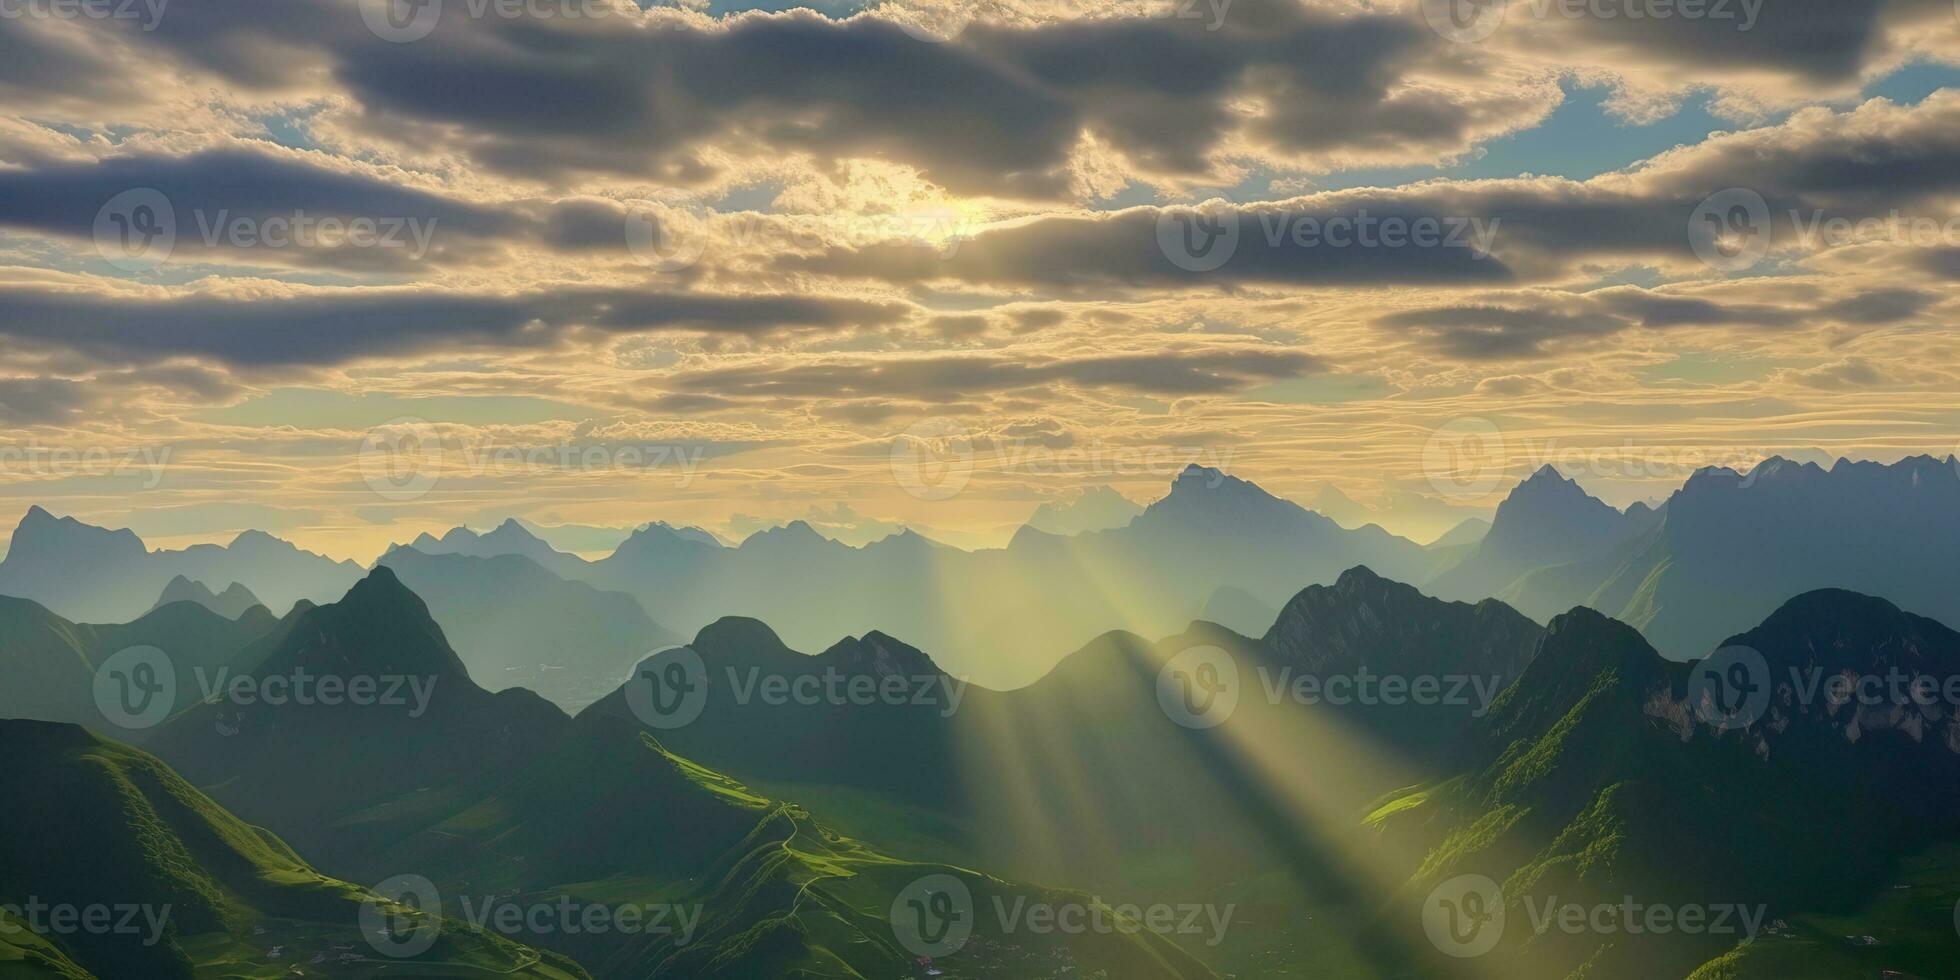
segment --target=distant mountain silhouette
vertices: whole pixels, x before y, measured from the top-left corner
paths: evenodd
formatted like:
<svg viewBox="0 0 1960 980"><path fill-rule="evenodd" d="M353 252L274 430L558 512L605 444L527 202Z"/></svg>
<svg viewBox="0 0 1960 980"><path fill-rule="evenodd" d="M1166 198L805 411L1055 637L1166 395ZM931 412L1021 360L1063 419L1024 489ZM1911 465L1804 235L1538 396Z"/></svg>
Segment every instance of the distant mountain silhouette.
<svg viewBox="0 0 1960 980"><path fill-rule="evenodd" d="M795 646L815 647L874 628L922 645L950 671L995 687L1023 686L1047 672L1062 655L1114 627L1158 636L1180 629L1217 589L1232 586L1275 608L1305 584L1331 581L1345 568L1364 563L1394 577L1413 578L1429 561L1419 546L1374 527L1354 531L1216 470L1192 467L1176 478L1169 493L1122 527L1064 537L1023 526L1006 548L968 552L942 546L908 531L856 549L825 538L801 521L757 534L731 549L655 526L641 531L608 558L593 563L580 576L602 589L634 595L654 619L686 634L728 615L765 620Z"/></svg>
<svg viewBox="0 0 1960 980"><path fill-rule="evenodd" d="M617 687L644 655L681 639L651 620L634 598L555 576L529 558L512 553L480 558L457 554L425 554L418 548L397 548L379 563L393 570L409 588L428 603L432 616L453 642L475 682L492 692L512 687L527 687L569 711L576 711Z"/></svg>
<svg viewBox="0 0 1960 980"><path fill-rule="evenodd" d="M1442 572L1427 583L1438 595L1461 599L1496 597L1517 600L1516 582L1528 573L1577 562L1595 561L1611 555L1652 529L1658 521L1655 510L1638 503L1623 512L1587 494L1577 483L1564 477L1548 464L1514 488L1499 506L1487 532L1460 562ZM1554 609L1520 606L1528 614L1548 616L1575 603L1568 602Z"/></svg>
<svg viewBox="0 0 1960 980"><path fill-rule="evenodd" d="M1143 507L1107 486L1091 487L1069 500L1041 504L1026 523L1037 530L1050 534L1066 536L1123 527L1144 511Z"/></svg>
<svg viewBox="0 0 1960 980"><path fill-rule="evenodd" d="M1260 635L1271 624L1278 613L1275 609L1244 590L1233 587L1223 587L1212 593L1194 618L1218 624L1243 634Z"/></svg>
<svg viewBox="0 0 1960 980"><path fill-rule="evenodd" d="M1952 625L1960 625L1960 594L1948 586L1960 578L1960 463L1920 455L1889 465L1841 460L1830 468L1772 457L1745 475L1725 468L1700 470L1661 507L1653 530L1613 552L1532 573L1519 581L1509 599L1534 616L1559 603L1589 605L1637 627L1659 649L1676 660L1703 656L1721 639L1752 627L1792 596L1817 589L1842 588L1880 597Z"/></svg>
<svg viewBox="0 0 1960 980"><path fill-rule="evenodd" d="M1479 518L1470 518L1463 521L1428 545L1429 548L1436 549L1473 545L1479 543L1487 536L1492 526L1490 521Z"/></svg>
<svg viewBox="0 0 1960 980"><path fill-rule="evenodd" d="M278 622L260 606L237 619L227 618L196 603L174 603L160 607L125 625L76 624L29 600L0 596L0 718L22 718L82 724L118 737L126 734L109 722L94 700L95 673L107 659L128 648L153 647L162 651L176 668L176 708L182 710L198 700L197 670L215 670L235 663L251 645L278 626Z"/></svg>
<svg viewBox="0 0 1960 980"><path fill-rule="evenodd" d="M97 528L68 517L58 518L35 506L22 519L0 568L0 594L31 599L74 621L125 622L145 613L172 580L180 576L201 582L243 583L277 615L303 599L319 602L336 597L361 576L360 566L352 562L339 562L305 551L263 532L246 531L227 545L198 545L179 551L150 551L132 531Z"/></svg>
<svg viewBox="0 0 1960 980"><path fill-rule="evenodd" d="M369 952L359 924L365 890L321 875L275 835L237 819L149 754L93 736L79 727L30 721L0 721L6 764L0 766L0 795L12 801L0 839L0 908L25 909L32 903L81 909L99 906L115 911L111 923L121 921L121 909L142 909L130 928L58 928L37 936L29 922L6 922L0 933L0 972L10 976L191 978L266 960L266 950L278 947L291 962L333 958L335 971L348 969L330 949ZM421 970L443 974L483 970L536 980L563 980L587 975L569 960L474 931L459 920L443 923L441 943L412 963Z"/></svg>
<svg viewBox="0 0 1960 980"><path fill-rule="evenodd" d="M562 577L576 577L576 569L586 564L575 556L558 551L515 519L509 519L488 533L479 534L467 528L459 527L451 530L439 539L427 534L420 535L409 547L426 555L445 555L452 554L483 558L506 556L521 556Z"/></svg>
<svg viewBox="0 0 1960 980"><path fill-rule="evenodd" d="M263 608L263 604L243 584L234 582L221 594L213 593L207 585L178 575L166 587L153 608L159 608L175 602L192 602L229 619L237 619L254 608Z"/></svg>

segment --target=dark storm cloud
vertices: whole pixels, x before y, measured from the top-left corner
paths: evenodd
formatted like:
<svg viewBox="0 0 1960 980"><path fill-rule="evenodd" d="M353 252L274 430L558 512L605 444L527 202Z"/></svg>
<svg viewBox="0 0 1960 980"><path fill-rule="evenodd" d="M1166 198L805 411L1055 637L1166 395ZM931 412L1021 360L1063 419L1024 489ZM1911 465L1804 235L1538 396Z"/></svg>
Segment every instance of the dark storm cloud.
<svg viewBox="0 0 1960 980"><path fill-rule="evenodd" d="M1393 189L1361 189L1316 195L1287 202L1205 206L1238 235L1230 257L1211 271L1193 274L1173 260L1176 243L1159 240L1160 224L1178 209L1136 208L1100 216L1054 216L983 231L952 251L913 244L885 244L777 259L785 269L908 283L942 280L1070 288L1133 286L1202 288L1234 284L1486 283L1553 280L1585 265L1612 267L1655 262L1698 262L1688 232L1711 195L1733 188L1756 192L1766 207L1768 240L1775 249L1801 250L1835 245L1833 223L1945 216L1943 201L1960 187L1960 93L1948 89L1911 108L1876 102L1848 112L1805 110L1780 126L1723 135L1632 169L1584 181L1548 178L1421 183ZM1354 225L1364 219L1430 220L1467 231L1455 241L1476 247L1367 247L1365 243L1336 244L1325 232L1336 219ZM1708 313L1673 301L1635 313L1658 324ZM1736 323L1764 313L1735 307L1724 314ZM1295 233L1316 228L1322 233L1305 245Z"/></svg>
<svg viewBox="0 0 1960 980"><path fill-rule="evenodd" d="M1422 203L1384 196L1359 209L1263 205L1228 208L1224 215L1237 238L1211 247L1229 249L1229 257L1215 268L1198 272L1179 260L1200 250L1179 251L1187 212L1141 207L1098 217L1051 217L979 234L953 250L910 244L886 244L857 249L839 247L813 257L785 256L777 261L784 269L903 282L943 280L1075 288L1372 283L1500 283L1513 277L1505 263L1478 249L1503 230L1432 210ZM1355 223L1366 219L1378 234L1389 218L1403 223L1394 248L1379 240L1375 247L1360 245ZM1409 239L1409 222L1431 222L1437 233L1423 245ZM1342 231L1328 234L1336 222L1347 222ZM1305 240L1295 230L1312 231Z"/></svg>
<svg viewBox="0 0 1960 980"><path fill-rule="evenodd" d="M1815 82L1854 81L1868 62L1880 52L1881 26L1889 19L1933 9L1947 0L1712 0L1703 7L1708 16L1586 17L1557 18L1552 27L1571 32L1563 38L1580 51L1612 50L1624 58L1643 58L1664 63L1701 67L1714 63L1731 72L1765 68ZM1604 5L1619 12L1621 4Z"/></svg>
<svg viewBox="0 0 1960 980"><path fill-rule="evenodd" d="M1741 325L1772 326L1787 322L1790 315L1789 309L1763 304L1736 303L1725 304L1704 298L1661 295L1641 290L1615 290L1600 296L1604 306L1613 313L1630 319L1645 327L1660 328L1691 325Z"/></svg>
<svg viewBox="0 0 1960 980"><path fill-rule="evenodd" d="M1512 360L1550 356L1561 342L1584 342L1635 328L1655 329L1728 326L1769 330L1805 328L1823 319L1856 325L1883 325L1911 318L1939 301L1936 295L1909 289L1872 290L1841 298L1802 295L1784 306L1708 295L1674 295L1632 287L1621 287L1578 296L1545 295L1509 297L1493 301L1450 304L1403 311L1376 318L1376 327L1419 338L1447 357L1465 360Z"/></svg>
<svg viewBox="0 0 1960 980"><path fill-rule="evenodd" d="M327 168L283 153L229 147L185 156L133 155L81 162L48 162L36 167L0 171L0 224L73 239L91 240L106 209L119 211L118 196L133 191L156 191L166 205L157 221L168 221L175 240L173 254L200 250L286 253L286 257L323 265L387 269L422 260L462 259L490 240L516 237L525 231L525 222L516 216L356 173ZM292 231L296 220L327 220L372 222L383 244L372 247L334 246L306 231ZM426 249L418 244L417 231L427 231ZM615 239L624 240L616 224Z"/></svg>
<svg viewBox="0 0 1960 980"><path fill-rule="evenodd" d="M1598 312L1568 312L1542 308L1464 305L1440 307L1399 313L1377 319L1376 325L1416 335L1431 343L1444 356L1466 360L1491 360L1526 358L1546 355L1544 345L1567 339L1596 337L1614 333L1626 327L1626 321Z"/></svg>
<svg viewBox="0 0 1960 980"><path fill-rule="evenodd" d="M662 382L674 391L665 407L682 408L700 394L720 399L899 398L927 402L955 402L969 396L1061 384L1166 395L1212 394L1242 390L1259 382L1318 372L1325 367L1319 359L1301 352L1276 349L1239 349L1114 355L1041 361L985 356L964 356L734 368L684 373Z"/></svg>
<svg viewBox="0 0 1960 980"><path fill-rule="evenodd" d="M620 289L574 289L503 296L396 290L342 290L277 297L110 298L91 294L0 288L0 335L13 341L78 351L104 362L138 364L182 354L231 364L263 366L336 364L364 357L416 354L438 349L541 347L561 341L566 331L583 327L606 333L662 331L762 335L782 330L842 330L856 326L891 324L906 315L904 307L829 297L662 294Z"/></svg>
<svg viewBox="0 0 1960 980"><path fill-rule="evenodd" d="M1880 325L1898 322L1915 316L1937 302L1939 297L1929 293L1908 289L1887 289L1864 292L1826 305L1819 311L1832 318L1848 323L1862 325Z"/></svg>
<svg viewBox="0 0 1960 980"><path fill-rule="evenodd" d="M357 122L375 137L462 153L479 165L522 176L628 175L687 185L713 175L704 147L763 156L804 150L819 159L876 158L911 164L953 191L1053 198L1070 192L1069 159L1086 133L1147 172L1188 176L1209 172L1211 152L1226 138L1282 154L1382 154L1412 161L1463 152L1478 140L1537 120L1558 100L1555 88L1472 79L1471 58L1407 16L1309 8L1292 0L1236 0L1220 23L1180 17L1104 18L1014 28L977 24L949 43L928 43L877 17L831 20L805 10L728 18L711 27L665 20L469 17L462 4L448 3L432 36L414 43L389 43L365 29L352 0L208 0L171 11L152 31L121 29L119 41L136 49L159 50L247 90L300 90L323 69L360 104ZM1443 72L1461 84L1407 84L1417 70ZM1239 109L1253 100L1267 108L1254 118Z"/></svg>

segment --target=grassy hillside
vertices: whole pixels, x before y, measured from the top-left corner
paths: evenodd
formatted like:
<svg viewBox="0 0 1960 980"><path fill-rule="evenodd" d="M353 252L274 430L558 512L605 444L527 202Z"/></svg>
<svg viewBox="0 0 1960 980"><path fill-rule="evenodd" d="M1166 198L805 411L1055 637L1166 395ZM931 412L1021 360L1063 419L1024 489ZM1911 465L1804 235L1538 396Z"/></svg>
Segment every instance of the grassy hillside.
<svg viewBox="0 0 1960 980"><path fill-rule="evenodd" d="M130 909L130 928L66 929L50 914L45 935L15 933L0 950L0 975L31 971L39 975L161 978L207 976L278 977L303 962L311 976L374 976L377 964L340 955L372 958L359 926L365 890L319 874L274 835L236 819L153 757L65 724L0 721L0 745L6 746L9 761L0 770L0 796L11 801L0 838L0 905L109 909L115 924ZM440 939L424 956L430 976L498 972L515 976L569 980L585 974L568 961L472 931L460 923L445 923Z"/></svg>

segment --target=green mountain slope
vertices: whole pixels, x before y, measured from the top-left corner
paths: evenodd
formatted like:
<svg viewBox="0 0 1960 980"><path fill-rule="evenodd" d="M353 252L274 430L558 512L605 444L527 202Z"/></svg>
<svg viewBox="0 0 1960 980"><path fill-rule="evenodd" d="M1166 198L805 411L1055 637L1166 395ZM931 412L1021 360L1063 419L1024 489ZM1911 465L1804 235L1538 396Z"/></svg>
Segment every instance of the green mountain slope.
<svg viewBox="0 0 1960 980"><path fill-rule="evenodd" d="M1033 963L1140 978L1202 978L1213 974L1168 940L1148 933L1034 934L991 918L991 902L1089 902L1091 898L1017 885L958 868L900 861L827 828L801 807L765 798L728 778L669 753L656 739L619 717L583 714L553 752L470 806L372 859L375 870L414 868L466 904L492 895L511 905L675 907L695 924L669 934L518 932L514 938L567 952L602 977L899 977L912 975L913 958L896 939L888 911L910 882L935 874L957 875L974 893L975 939L936 962L945 977L1064 975L990 972L1007 963Z"/></svg>
<svg viewBox="0 0 1960 980"><path fill-rule="evenodd" d="M1860 706L1819 701L1802 680L1812 673L1960 677L1960 634L1869 597L1826 590L1794 598L1757 629L1730 641L1760 651L1763 665L1750 676L1764 687L1767 709L1740 727L1715 727L1700 707L1688 666L1666 662L1631 628L1582 608L1555 619L1530 668L1470 732L1459 777L1387 799L1370 821L1384 846L1423 856L1386 921L1408 948L1425 949L1417 906L1460 875L1480 875L1500 885L1506 916L1502 942L1483 964L1515 976L1611 978L1687 974L1705 961L1764 955L1730 953L1745 934L1643 935L1546 927L1533 908L1618 905L1624 900L1672 909L1734 907L1767 919L1806 913L1851 913L1877 893L1904 855L1960 831L1953 815L1960 775L1951 706L1888 703ZM1447 973L1440 956L1428 968Z"/></svg>
<svg viewBox="0 0 1960 980"><path fill-rule="evenodd" d="M106 659L127 648L148 646L162 650L176 667L176 706L184 709L198 699L198 668L209 670L234 663L249 646L275 629L279 623L261 608L238 619L227 619L194 603L174 603L160 607L125 625L92 625L72 623L30 600L0 596L0 702L0 718L25 718L81 724L122 735L99 710L94 699L95 672Z"/></svg>
<svg viewBox="0 0 1960 980"><path fill-rule="evenodd" d="M6 720L0 727L8 762L0 768L0 796L10 801L0 842L0 906L8 906L12 924L42 928L10 935L0 949L0 975L135 977L277 977L303 963L308 976L374 976L380 966L362 939L360 908L372 897L360 888L321 875L272 834L239 821L148 754L91 735L77 726ZM424 977L492 972L514 976L568 980L586 975L570 962L453 924L416 964ZM76 928L95 909L105 909L96 926ZM57 909L73 909L77 918L67 919Z"/></svg>
<svg viewBox="0 0 1960 980"><path fill-rule="evenodd" d="M237 658L253 668L237 672L259 686L257 696L197 704L162 725L145 744L243 818L276 828L305 852L331 867L346 853L362 851L436 819L445 807L549 748L568 719L562 712L526 689L492 694L475 685L422 602L383 567L359 583L337 604L296 610L283 626ZM416 805L398 807L384 819L346 826L342 818L385 802L411 799ZM299 678L309 678L316 695L308 700L300 696ZM344 693L332 699L319 694L329 679Z"/></svg>

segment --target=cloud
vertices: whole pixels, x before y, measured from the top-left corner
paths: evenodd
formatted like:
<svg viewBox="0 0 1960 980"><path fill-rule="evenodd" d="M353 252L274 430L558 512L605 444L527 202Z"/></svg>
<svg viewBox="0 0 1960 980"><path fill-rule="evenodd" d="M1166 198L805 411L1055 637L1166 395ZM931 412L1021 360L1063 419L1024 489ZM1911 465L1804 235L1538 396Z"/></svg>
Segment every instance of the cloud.
<svg viewBox="0 0 1960 980"><path fill-rule="evenodd" d="M1465 305L1435 307L1393 314L1378 318L1377 324L1391 329L1405 331L1430 341L1445 356L1468 360L1503 359L1546 355L1546 345L1573 338L1592 338L1616 332L1625 327L1626 321L1596 312L1570 312L1543 308Z"/></svg>
<svg viewBox="0 0 1960 980"><path fill-rule="evenodd" d="M1893 387L1950 386L1956 381L1951 374L1901 364L1887 365L1876 363L1867 358L1854 356L1804 369L1791 369L1779 372L1777 376L1779 381L1814 389L1832 391L1852 391Z"/></svg>
<svg viewBox="0 0 1960 980"><path fill-rule="evenodd" d="M1778 126L1715 136L1621 171L1583 181L1546 177L1467 181L1430 181L1390 189L1366 188L1249 205L1213 202L1198 210L1142 206L1104 215L1053 215L981 231L951 255L923 245L883 244L778 259L782 269L905 283L948 281L1057 290L1126 288L1213 289L1223 286L1530 283L1554 281L1603 270L1659 265L1680 276L1708 274L1688 233L1712 194L1736 187L1761 195L1767 216L1760 230L1773 257L1803 257L1843 244L1819 230L1867 221L1881 234L1894 215L1946 221L1950 197L1960 186L1960 90L1943 90L1910 108L1875 99L1850 111L1804 110ZM1176 236L1191 212L1223 232L1222 260L1194 273ZM1407 233L1418 221L1444 232L1426 247ZM1643 311L1657 322L1696 314L1687 306ZM1405 231L1391 243L1383 232L1392 219ZM1727 315L1747 318L1764 312L1733 309ZM1373 228L1373 246L1360 231Z"/></svg>
<svg viewBox="0 0 1960 980"><path fill-rule="evenodd" d="M870 360L858 359L717 369L676 374L662 382L680 399L705 395L719 399L903 399L931 403L1059 384L1087 388L1107 388L1164 395L1213 394L1242 390L1258 382L1316 372L1324 368L1316 357L1296 351L1256 348L1120 354L1071 358L1011 358L999 356L947 356ZM686 402L661 400L661 407L679 410Z"/></svg>
<svg viewBox="0 0 1960 980"><path fill-rule="evenodd" d="M237 366L330 365L371 357L412 355L444 350L537 348L559 343L580 327L600 336L658 331L761 336L787 330L835 331L894 323L906 315L903 306L823 296L735 296L578 287L504 295L417 289L302 289L234 294L203 292L120 295L0 286L0 336L46 348L74 350L106 363L145 364L159 357L190 356Z"/></svg>
<svg viewBox="0 0 1960 980"><path fill-rule="evenodd" d="M1083 192L1083 154L1093 145L1101 164L1149 180L1212 179L1247 161L1318 170L1341 166L1435 162L1543 119L1562 97L1551 76L1474 67L1482 56L1450 44L1407 15L1270 0L1237 0L1221 21L1130 14L1004 24L978 21L948 43L928 43L891 21L868 15L835 20L807 10L710 18L661 9L596 18L470 17L453 3L421 43L390 43L364 27L353 2L294 0L274 8L248 0L208 0L142 31L101 23L87 45L23 42L23 62L66 67L77 88L116 71L111 64L174 62L179 76L209 76L228 88L277 96L345 96L355 108L340 121L352 131L417 152L440 150L479 167L522 178L561 179L583 175L649 177L675 187L711 181L732 162L806 155L812 162L857 159L899 163L958 193L1050 200Z"/></svg>
<svg viewBox="0 0 1960 980"><path fill-rule="evenodd" d="M63 422L76 418L96 400L85 385L71 380L52 378L0 378L0 422L12 425L33 425Z"/></svg>

